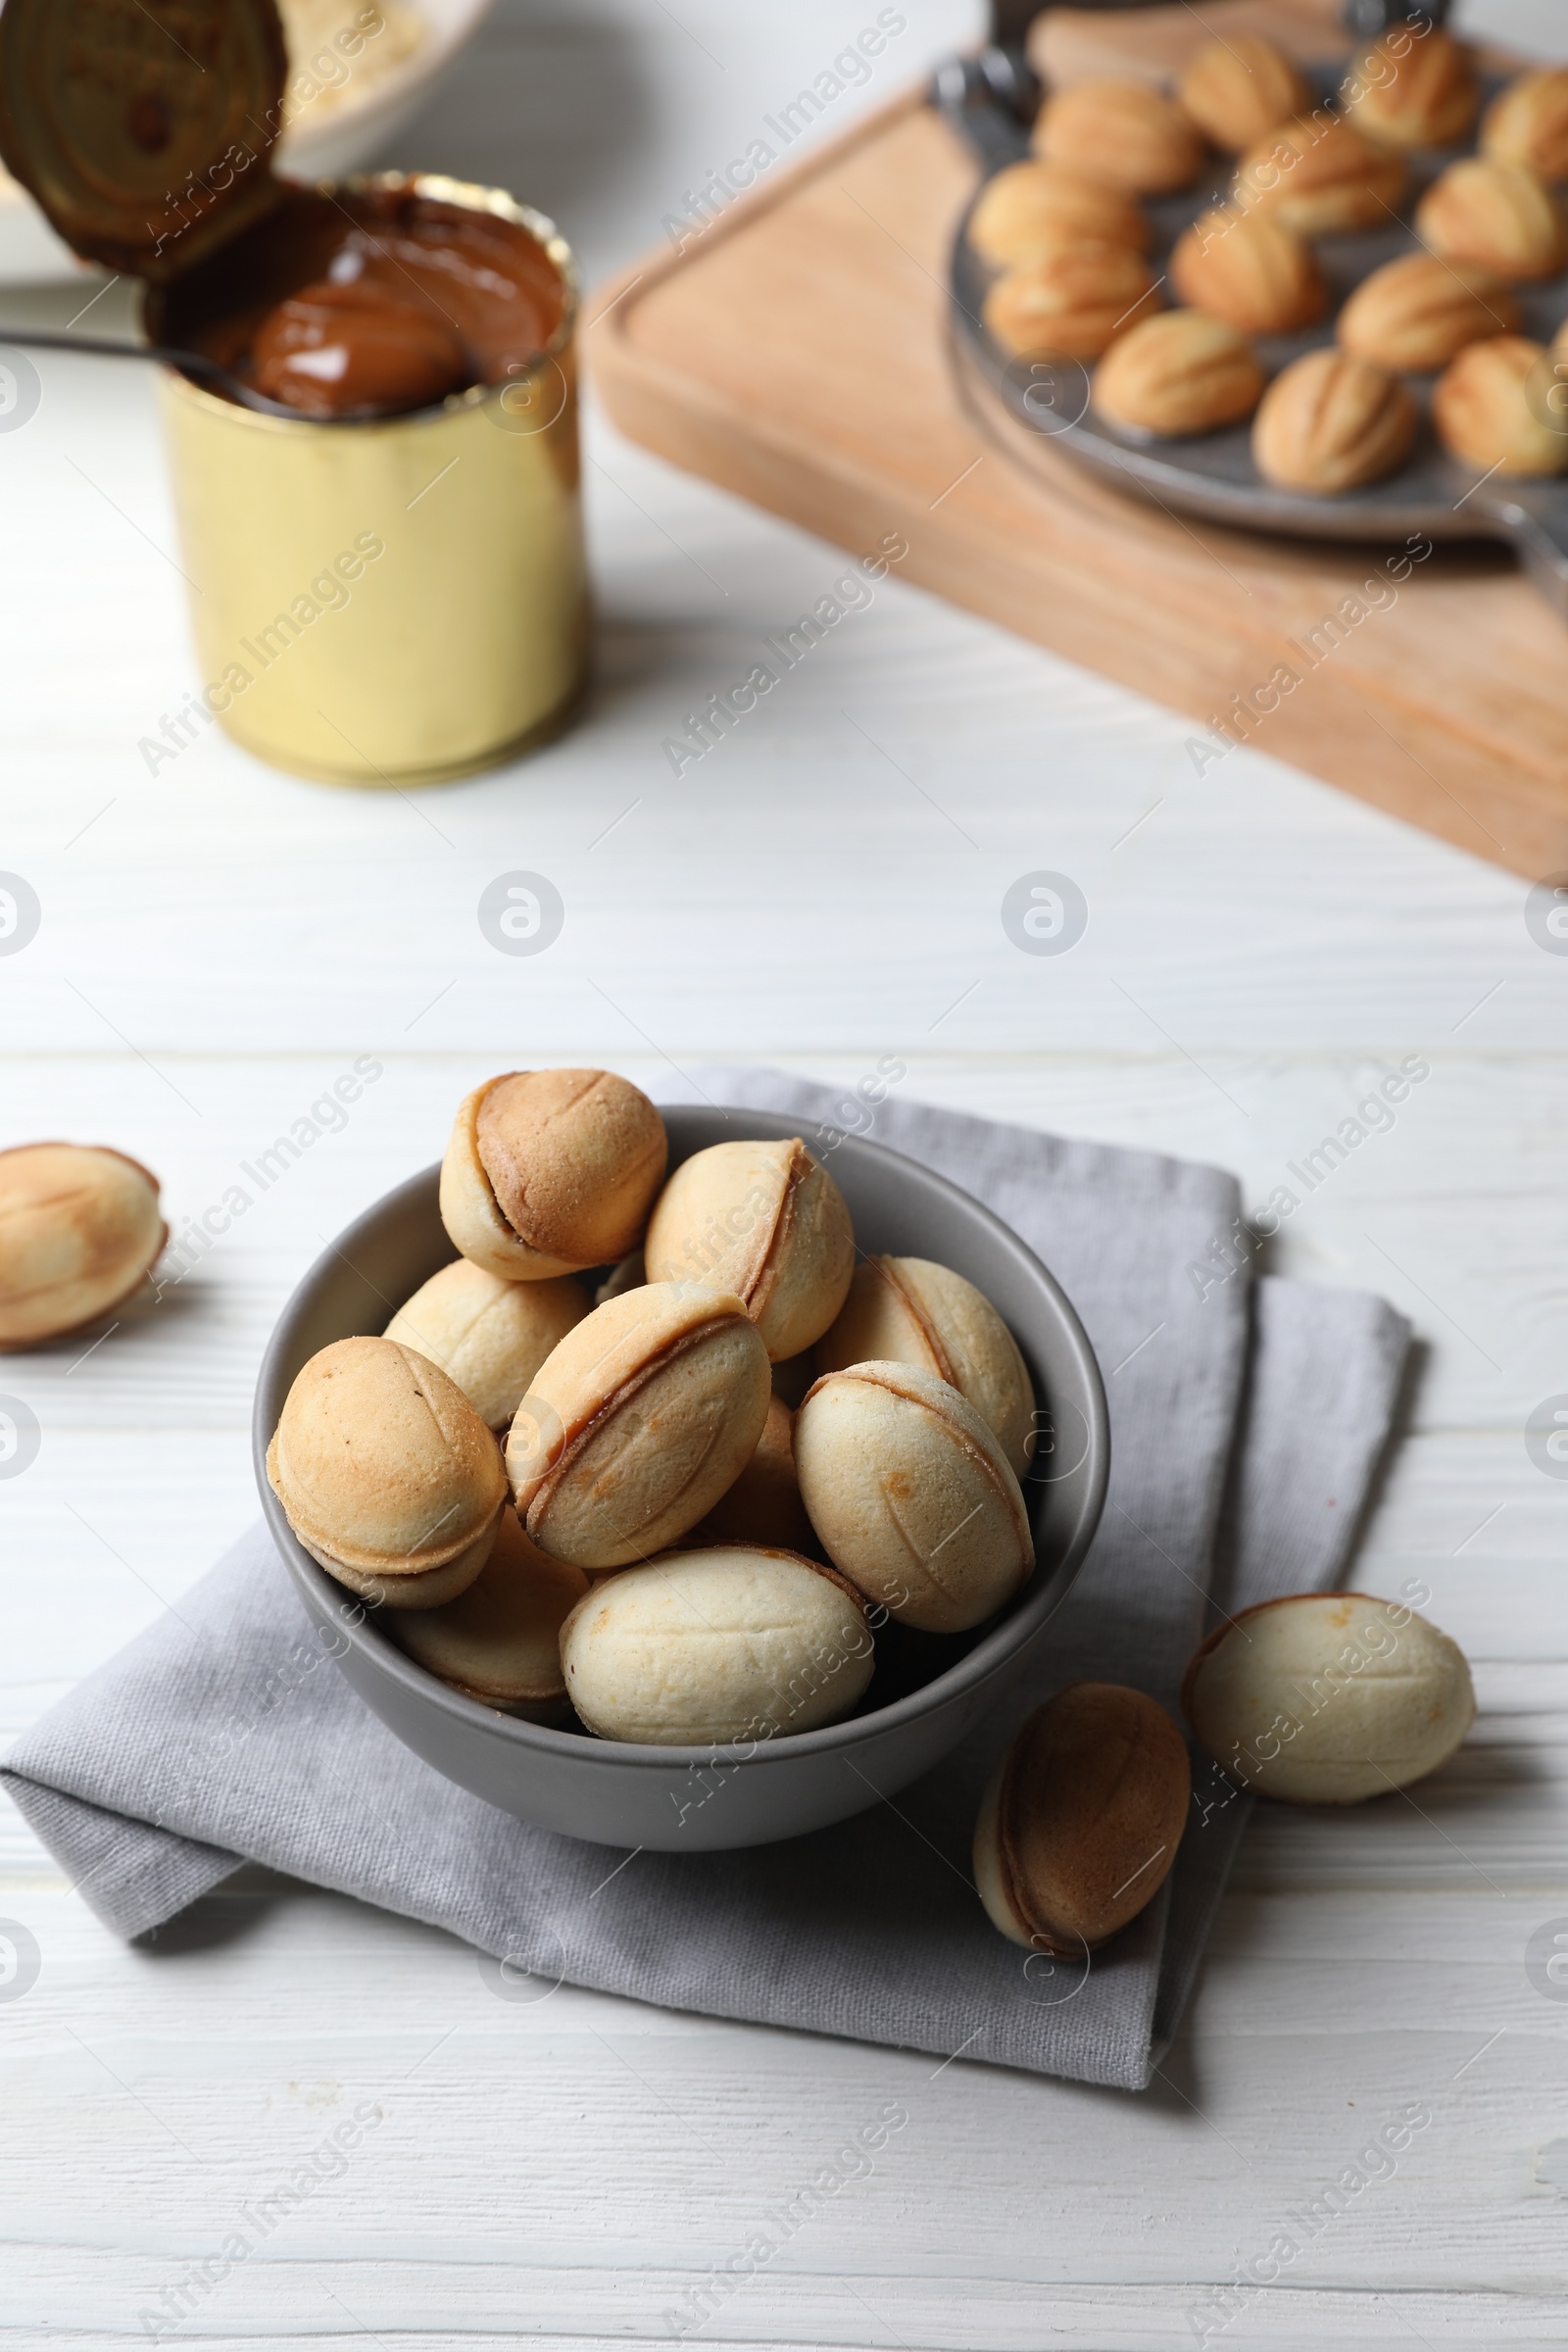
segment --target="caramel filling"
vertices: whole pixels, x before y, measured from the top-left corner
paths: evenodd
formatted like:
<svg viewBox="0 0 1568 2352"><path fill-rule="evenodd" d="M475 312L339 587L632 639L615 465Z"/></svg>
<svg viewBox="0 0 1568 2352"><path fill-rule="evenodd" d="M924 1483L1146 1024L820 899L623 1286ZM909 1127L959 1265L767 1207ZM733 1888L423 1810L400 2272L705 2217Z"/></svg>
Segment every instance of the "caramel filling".
<svg viewBox="0 0 1568 2352"><path fill-rule="evenodd" d="M551 257L525 226L404 185L326 193L290 185L268 216L170 288L163 339L206 353L263 393L314 416L385 416L433 405L456 391L522 375L550 342L566 312L566 289Z"/></svg>

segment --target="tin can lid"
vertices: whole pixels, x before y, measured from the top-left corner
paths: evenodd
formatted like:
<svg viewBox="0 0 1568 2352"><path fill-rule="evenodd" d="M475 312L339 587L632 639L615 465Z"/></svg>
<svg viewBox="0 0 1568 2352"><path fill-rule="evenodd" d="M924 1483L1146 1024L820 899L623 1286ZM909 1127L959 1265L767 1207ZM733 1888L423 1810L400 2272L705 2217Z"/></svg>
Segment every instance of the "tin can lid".
<svg viewBox="0 0 1568 2352"><path fill-rule="evenodd" d="M0 157L77 254L152 281L168 282L271 207L280 192L268 163L279 132L288 63L275 0L6 0L0 11Z"/></svg>

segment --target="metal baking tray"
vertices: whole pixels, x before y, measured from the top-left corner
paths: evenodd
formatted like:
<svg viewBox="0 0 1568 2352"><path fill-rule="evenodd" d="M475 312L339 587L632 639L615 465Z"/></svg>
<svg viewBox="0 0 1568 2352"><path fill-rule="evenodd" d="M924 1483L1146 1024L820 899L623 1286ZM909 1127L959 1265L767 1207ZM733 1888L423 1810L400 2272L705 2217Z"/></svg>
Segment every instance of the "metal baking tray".
<svg viewBox="0 0 1568 2352"><path fill-rule="evenodd" d="M938 70L931 99L983 165L983 176L956 233L951 264L951 320L956 367L964 396L980 421L1018 461L1038 466L1043 450L1057 449L1103 480L1180 514L1271 533L1399 546L1411 540L1507 542L1560 618L1568 622L1568 479L1527 480L1482 475L1445 454L1426 416L1434 376L1407 377L1424 413L1416 448L1398 471L1382 482L1329 499L1280 489L1261 476L1252 461L1250 422L1199 436L1148 441L1127 435L1096 417L1090 403L1091 371L1075 360L1009 356L981 323L981 302L998 272L968 244L968 221L986 179L1028 155L1032 78L1018 51L995 48ZM1409 220L1425 189L1446 166L1475 147L1465 146L1414 155L1408 199L1387 228L1312 240L1332 293L1330 314L1316 327L1295 334L1253 339L1270 374L1310 349L1333 344L1339 305L1373 269L1420 245ZM1216 158L1210 173L1178 196L1144 200L1154 232L1152 262L1158 273L1184 228L1228 193L1233 167ZM1527 333L1548 346L1568 315L1568 274L1516 289ZM1307 72L1324 98L1333 96L1340 74ZM1504 77L1490 76L1488 97Z"/></svg>

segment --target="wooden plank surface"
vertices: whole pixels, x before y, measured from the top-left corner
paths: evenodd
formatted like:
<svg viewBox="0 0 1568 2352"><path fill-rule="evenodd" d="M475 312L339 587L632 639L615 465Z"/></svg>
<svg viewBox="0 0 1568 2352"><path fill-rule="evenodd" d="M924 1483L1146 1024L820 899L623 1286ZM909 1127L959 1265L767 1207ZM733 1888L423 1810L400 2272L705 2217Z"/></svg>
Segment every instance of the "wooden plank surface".
<svg viewBox="0 0 1568 2352"><path fill-rule="evenodd" d="M1176 516L1092 481L1062 452L1037 445L1028 471L956 386L948 342L946 273L952 231L976 174L973 161L916 92L726 211L677 255L665 244L605 289L590 350L610 413L632 437L858 555L895 530L908 542L905 575L1189 714L1200 732L1285 662L1302 681L1254 731L1257 745L1477 854L1532 876L1568 865L1568 633L1498 548L1443 548L1314 667L1299 649L1389 552L1269 539ZM1137 18L1116 18L1078 65L1105 62L1119 39L1138 45Z"/></svg>

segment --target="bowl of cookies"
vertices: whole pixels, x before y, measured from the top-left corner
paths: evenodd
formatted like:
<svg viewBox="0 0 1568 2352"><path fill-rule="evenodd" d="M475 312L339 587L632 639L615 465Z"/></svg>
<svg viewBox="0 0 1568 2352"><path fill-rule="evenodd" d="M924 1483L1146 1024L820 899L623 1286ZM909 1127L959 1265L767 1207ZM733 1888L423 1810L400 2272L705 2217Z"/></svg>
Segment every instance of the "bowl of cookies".
<svg viewBox="0 0 1568 2352"><path fill-rule="evenodd" d="M1084 1329L1049 1270L996 1216L946 1179L870 1140L844 1136L818 1159L785 1117L723 1107L663 1109L612 1072L558 1069L505 1073L472 1090L458 1109L443 1160L377 1200L312 1266L279 1319L257 1383L253 1435L259 1491L279 1554L319 1635L360 1695L401 1740L444 1775L518 1819L607 1844L691 1851L763 1843L848 1818L933 1767L994 1703L1043 1640L1094 1538L1109 1472L1105 1395Z"/></svg>
<svg viewBox="0 0 1568 2352"><path fill-rule="evenodd" d="M1015 76L1006 102L980 74L938 83L938 100L988 169L959 225L953 256L953 325L961 380L974 410L1016 457L1049 468L1055 448L1121 488L1213 520L1303 536L1405 542L1421 561L1437 541L1484 537L1507 540L1561 614L1568 619L1568 68L1504 72L1445 29L1429 9L1330 64L1301 61L1258 31L1208 39L1195 22L1191 53L1168 83L1097 77L1048 91L1029 124L1025 83Z"/></svg>

